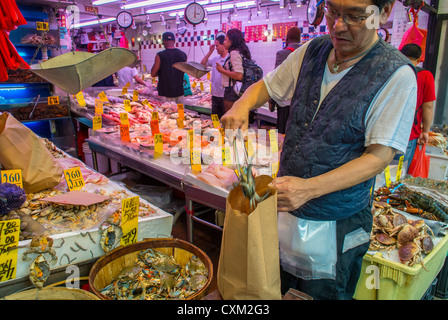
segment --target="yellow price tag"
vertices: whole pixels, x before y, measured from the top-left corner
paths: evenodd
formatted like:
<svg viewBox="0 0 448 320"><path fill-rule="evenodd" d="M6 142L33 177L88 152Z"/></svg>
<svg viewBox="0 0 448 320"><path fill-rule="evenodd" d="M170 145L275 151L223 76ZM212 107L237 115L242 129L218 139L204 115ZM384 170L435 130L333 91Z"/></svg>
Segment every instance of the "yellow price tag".
<svg viewBox="0 0 448 320"><path fill-rule="evenodd" d="M131 244L137 242L138 232L138 224L139 202L139 196L128 198L122 200L121 217L121 222L122 236L120 241L121 245L126 245Z"/></svg>
<svg viewBox="0 0 448 320"><path fill-rule="evenodd" d="M271 129L270 131L269 129L269 133L270 143L271 153L275 153L279 151L278 147L277 134L277 130L275 129Z"/></svg>
<svg viewBox="0 0 448 320"><path fill-rule="evenodd" d="M21 188L23 188L22 175L22 170L20 169L16 169L14 170L2 170L1 173L1 183L7 183L14 184Z"/></svg>
<svg viewBox="0 0 448 320"><path fill-rule="evenodd" d="M125 125L129 126L129 121L128 114L126 113L120 113L120 121L122 125Z"/></svg>
<svg viewBox="0 0 448 320"><path fill-rule="evenodd" d="M81 107L85 107L86 105L86 104L83 93L82 92L82 91L76 94L76 98L78 102L78 103Z"/></svg>
<svg viewBox="0 0 448 320"><path fill-rule="evenodd" d="M127 87L123 87L122 90L122 95L124 95L128 93L128 88Z"/></svg>
<svg viewBox="0 0 448 320"><path fill-rule="evenodd" d="M102 117L101 115L99 116L94 116L92 119L92 129L95 130L100 130L102 127Z"/></svg>
<svg viewBox="0 0 448 320"><path fill-rule="evenodd" d="M18 247L20 231L20 219L15 219L9 220L0 221L0 282L1 282L13 279L16 277L17 261L18 251Z"/></svg>
<svg viewBox="0 0 448 320"><path fill-rule="evenodd" d="M129 88L130 86L130 82L127 82L124 87Z"/></svg>
<svg viewBox="0 0 448 320"><path fill-rule="evenodd" d="M135 101L138 101L139 97L139 94L137 90L134 90L133 93L133 99L131 100Z"/></svg>
<svg viewBox="0 0 448 320"><path fill-rule="evenodd" d="M193 149L190 154L191 158L191 169L198 172L202 172L201 161L201 153L200 149Z"/></svg>
<svg viewBox="0 0 448 320"><path fill-rule="evenodd" d="M36 29L40 31L49 31L49 26L48 22L37 21L36 24Z"/></svg>
<svg viewBox="0 0 448 320"><path fill-rule="evenodd" d="M150 119L155 120L159 120L159 117L158 112L154 111L153 113L152 111L152 118Z"/></svg>
<svg viewBox="0 0 448 320"><path fill-rule="evenodd" d="M120 136L121 140L125 141L130 142L130 136L129 125L126 125L120 124Z"/></svg>
<svg viewBox="0 0 448 320"><path fill-rule="evenodd" d="M182 104L177 104L179 119L180 119L184 120L185 118L184 109L184 105Z"/></svg>
<svg viewBox="0 0 448 320"><path fill-rule="evenodd" d="M69 190L72 191L81 189L85 184L81 171L79 167L78 167L73 168L64 170L64 174Z"/></svg>
<svg viewBox="0 0 448 320"><path fill-rule="evenodd" d="M153 110L154 109L152 105L151 105L147 99L146 99L142 101L143 105L147 106L150 110Z"/></svg>
<svg viewBox="0 0 448 320"><path fill-rule="evenodd" d="M210 72L208 72L207 75L207 80L210 80Z"/></svg>
<svg viewBox="0 0 448 320"><path fill-rule="evenodd" d="M222 150L222 156L223 164L224 166L232 164L231 154L230 152L230 148L228 147L223 147Z"/></svg>
<svg viewBox="0 0 448 320"><path fill-rule="evenodd" d="M177 119L176 120L178 129L183 129L185 128L184 124L184 120L179 118Z"/></svg>
<svg viewBox="0 0 448 320"><path fill-rule="evenodd" d="M48 105L58 105L59 103L59 97L57 96L49 96L48 99Z"/></svg>
<svg viewBox="0 0 448 320"><path fill-rule="evenodd" d="M391 183L390 168L390 166L387 166L385 170L384 170L386 185L388 187L390 187Z"/></svg>
<svg viewBox="0 0 448 320"><path fill-rule="evenodd" d="M399 161L397 169L396 180L397 182L401 180L402 169L403 167L404 155L399 158Z"/></svg>
<svg viewBox="0 0 448 320"><path fill-rule="evenodd" d="M217 114L211 114L211 118L213 123L214 128L219 128L220 126L219 118Z"/></svg>
<svg viewBox="0 0 448 320"><path fill-rule="evenodd" d="M106 94L104 92L100 92L102 93L99 93L98 97L104 102L108 102L108 100Z"/></svg>
<svg viewBox="0 0 448 320"><path fill-rule="evenodd" d="M275 178L276 178L278 173L279 167L279 163L277 162L275 162L271 164L271 169L272 177Z"/></svg>
<svg viewBox="0 0 448 320"><path fill-rule="evenodd" d="M132 110L130 102L130 100L124 100L124 108L126 112L130 112Z"/></svg>
<svg viewBox="0 0 448 320"><path fill-rule="evenodd" d="M103 113L103 101L99 99L95 99L95 115L102 115Z"/></svg>
<svg viewBox="0 0 448 320"><path fill-rule="evenodd" d="M200 83L200 88L202 92L204 89L204 85L202 81Z"/></svg>
<svg viewBox="0 0 448 320"><path fill-rule="evenodd" d="M160 155L163 154L163 139L162 134L159 133L154 135L154 149L155 153Z"/></svg>
<svg viewBox="0 0 448 320"><path fill-rule="evenodd" d="M191 85L192 88L195 89L197 85L197 83L195 80Z"/></svg>
<svg viewBox="0 0 448 320"><path fill-rule="evenodd" d="M254 151L253 144L251 139L248 139L246 142L246 148L248 153L249 161L254 155Z"/></svg>

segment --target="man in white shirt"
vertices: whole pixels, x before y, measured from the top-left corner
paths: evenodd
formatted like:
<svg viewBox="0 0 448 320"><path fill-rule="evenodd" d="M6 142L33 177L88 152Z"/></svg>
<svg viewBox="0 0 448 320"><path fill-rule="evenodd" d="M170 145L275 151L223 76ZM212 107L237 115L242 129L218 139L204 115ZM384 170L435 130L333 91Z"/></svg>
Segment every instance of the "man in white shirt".
<svg viewBox="0 0 448 320"><path fill-rule="evenodd" d="M375 29L366 23L373 13L368 9L372 6L379 8L379 15L372 17L384 24L390 15L395 0L328 0L324 9L329 35L314 39L296 50L277 68L263 79L250 87L221 120L225 129L248 129L248 111L260 107L272 97L280 106L291 105L291 112L287 127L280 163L279 177L273 180L272 187L277 190L279 218L280 254L282 270L282 290L293 287L307 293L316 299L352 299L361 270L363 256L368 249L372 224L371 203L371 193L376 175L382 172L393 158L397 150L405 152L411 128L416 99L416 77L412 66L398 51L378 37ZM316 276L313 262L309 259L303 264L295 257L302 256L307 258L300 240L281 238L286 229L298 233L296 225L313 220L322 223L335 220L336 243L320 247L335 247L334 274L323 276ZM313 243L307 243L307 248L314 247ZM288 219L281 219L283 213Z"/></svg>
<svg viewBox="0 0 448 320"><path fill-rule="evenodd" d="M130 84L130 88L134 88L135 86L133 79L134 80L138 83L146 86L146 83L139 77L138 76L138 71L135 67L134 64L133 66L129 66L125 67L118 71L117 70L118 82L118 86L122 88L123 87L128 83Z"/></svg>
<svg viewBox="0 0 448 320"><path fill-rule="evenodd" d="M210 50L204 57L201 62L203 65L212 67L211 81L212 87L211 86L212 102L212 114L217 114L220 119L225 113L224 104L224 88L222 84L222 74L216 70L216 63L223 65L227 57L228 52L224 45L223 45L225 37L224 35L219 35L215 40L214 44L210 46ZM210 57L214 51L215 47L218 55L210 59Z"/></svg>

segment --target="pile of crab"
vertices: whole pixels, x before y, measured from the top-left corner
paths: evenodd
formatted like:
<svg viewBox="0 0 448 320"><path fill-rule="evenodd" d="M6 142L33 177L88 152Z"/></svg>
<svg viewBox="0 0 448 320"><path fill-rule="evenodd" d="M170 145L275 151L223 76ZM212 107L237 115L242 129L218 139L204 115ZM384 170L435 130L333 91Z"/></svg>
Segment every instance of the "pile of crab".
<svg viewBox="0 0 448 320"><path fill-rule="evenodd" d="M430 227L422 220L409 220L403 215L393 210L391 206L385 203L375 203L373 214L373 226L372 230L369 250L374 251L387 251L389 254L392 249L398 249L398 256L402 264L410 266L420 262L423 268L427 270L424 264L424 260L422 254L428 254L433 250L434 246L433 240L434 234Z"/></svg>

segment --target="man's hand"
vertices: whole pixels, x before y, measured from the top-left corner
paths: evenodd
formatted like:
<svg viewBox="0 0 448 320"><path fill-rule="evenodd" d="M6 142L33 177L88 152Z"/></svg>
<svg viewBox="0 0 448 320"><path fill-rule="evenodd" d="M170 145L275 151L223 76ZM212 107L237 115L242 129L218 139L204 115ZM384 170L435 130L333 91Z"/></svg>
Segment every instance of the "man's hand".
<svg viewBox="0 0 448 320"><path fill-rule="evenodd" d="M277 190L277 205L278 211L292 211L297 209L308 201L312 199L313 197L310 192L308 186L308 180L296 177L288 176L283 177L275 178L269 186Z"/></svg>
<svg viewBox="0 0 448 320"><path fill-rule="evenodd" d="M429 133L422 132L419 137L417 141L418 144L421 145L427 144L429 140Z"/></svg>

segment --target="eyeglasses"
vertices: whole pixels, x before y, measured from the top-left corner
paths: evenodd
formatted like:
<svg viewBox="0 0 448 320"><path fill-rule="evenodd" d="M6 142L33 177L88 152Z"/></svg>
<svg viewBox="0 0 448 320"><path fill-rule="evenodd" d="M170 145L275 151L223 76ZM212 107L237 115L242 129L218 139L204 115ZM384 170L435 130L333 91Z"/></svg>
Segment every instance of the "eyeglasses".
<svg viewBox="0 0 448 320"><path fill-rule="evenodd" d="M323 8L326 17L336 20L338 20L340 16L341 16L344 22L349 25L358 25L360 24L369 17L373 14L373 12L367 16L354 16L350 14L340 14L340 13L325 6Z"/></svg>

